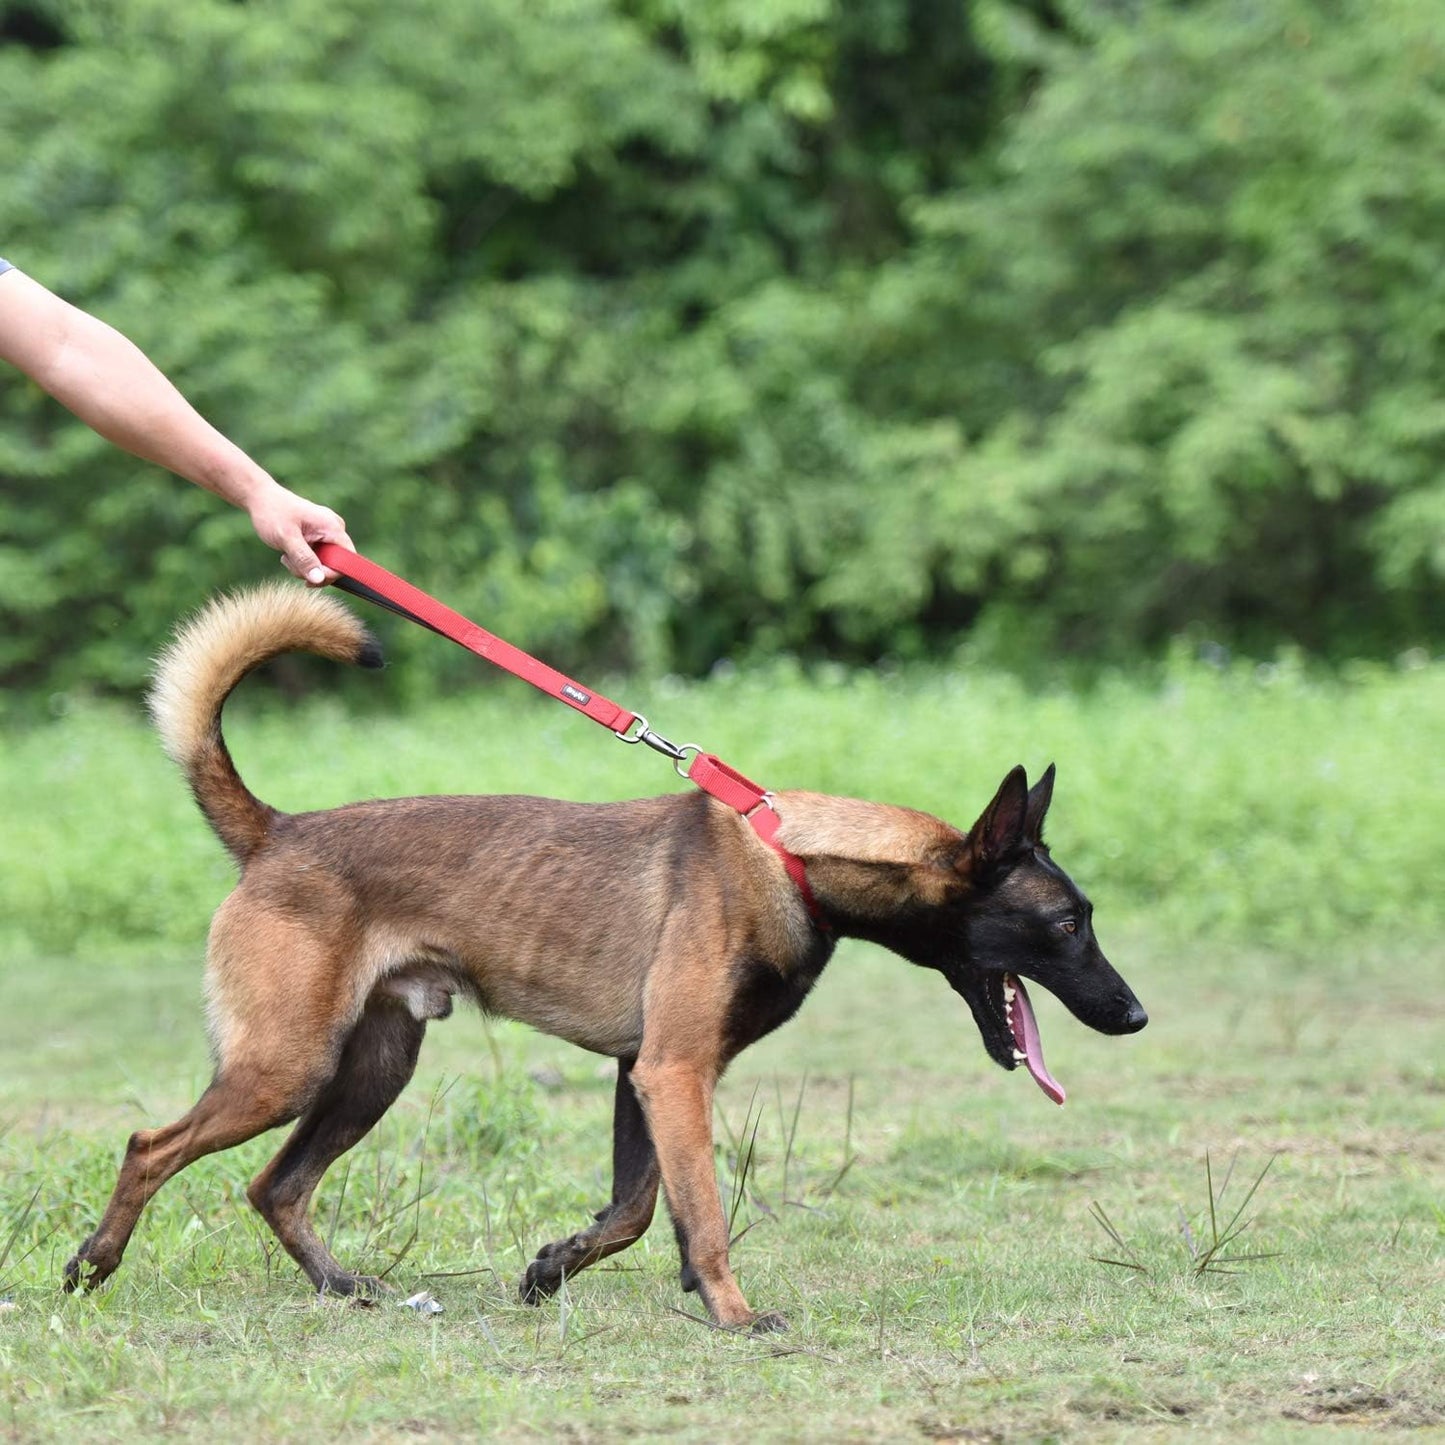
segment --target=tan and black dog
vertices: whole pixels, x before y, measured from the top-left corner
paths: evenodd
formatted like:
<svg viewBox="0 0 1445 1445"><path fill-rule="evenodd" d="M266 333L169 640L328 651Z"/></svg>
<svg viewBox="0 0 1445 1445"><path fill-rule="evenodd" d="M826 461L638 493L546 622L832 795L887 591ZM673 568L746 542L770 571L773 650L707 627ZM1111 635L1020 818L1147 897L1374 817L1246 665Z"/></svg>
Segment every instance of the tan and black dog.
<svg viewBox="0 0 1445 1445"><path fill-rule="evenodd" d="M1040 835L1054 780L1051 767L1031 792L1017 767L967 834L920 811L802 792L776 794L781 843L802 860L825 927L814 921L779 858L737 813L699 791L601 806L515 796L446 796L363 802L322 812L286 815L256 799L238 776L220 732L221 704L248 671L289 650L375 666L380 654L362 623L335 599L280 584L214 603L183 630L161 660L151 709L204 814L242 869L240 883L214 915L206 977L215 1075L196 1105L176 1123L132 1135L106 1215L66 1267L67 1287L96 1285L115 1271L145 1204L167 1180L198 1158L299 1119L280 1151L249 1187L249 1198L320 1292L369 1295L379 1281L348 1272L330 1253L308 1219L308 1202L327 1168L375 1125L411 1078L428 1020L447 1017L455 995L617 1060L612 1200L586 1229L542 1249L522 1280L523 1298L536 1303L568 1277L636 1241L650 1225L660 1182L677 1230L684 1288L697 1290L721 1327L781 1327L780 1317L753 1313L733 1277L712 1149L712 1093L730 1059L795 1013L842 936L868 939L941 973L969 1003L989 1054L1006 1069L1022 1062L1054 1099L1063 1095L1046 1071L1022 976L1049 987L1081 1021L1105 1033L1136 1032L1148 1019L1094 940L1089 903L1049 855Z"/></svg>

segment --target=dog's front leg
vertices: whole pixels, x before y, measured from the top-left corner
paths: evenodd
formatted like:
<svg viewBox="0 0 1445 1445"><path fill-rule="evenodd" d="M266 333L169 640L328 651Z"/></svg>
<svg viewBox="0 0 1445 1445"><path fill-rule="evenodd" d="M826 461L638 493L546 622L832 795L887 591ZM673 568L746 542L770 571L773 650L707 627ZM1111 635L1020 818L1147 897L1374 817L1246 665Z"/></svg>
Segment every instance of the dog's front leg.
<svg viewBox="0 0 1445 1445"><path fill-rule="evenodd" d="M729 1267L727 1226L716 1178L711 1121L716 1068L665 1056L649 1059L645 1050L633 1072L633 1083L641 1100L658 1157L664 1189L686 1255L684 1281L690 1272L715 1323L732 1330L750 1326L756 1332L788 1328L784 1319L776 1313L757 1314L750 1309Z"/></svg>
<svg viewBox="0 0 1445 1445"><path fill-rule="evenodd" d="M619 1059L614 1111L613 1190L611 1202L596 1216L596 1224L565 1239L544 1246L527 1269L520 1290L523 1301L534 1305L560 1288L563 1279L633 1244L647 1229L653 1216L659 1180L658 1161L631 1077L633 1062Z"/></svg>

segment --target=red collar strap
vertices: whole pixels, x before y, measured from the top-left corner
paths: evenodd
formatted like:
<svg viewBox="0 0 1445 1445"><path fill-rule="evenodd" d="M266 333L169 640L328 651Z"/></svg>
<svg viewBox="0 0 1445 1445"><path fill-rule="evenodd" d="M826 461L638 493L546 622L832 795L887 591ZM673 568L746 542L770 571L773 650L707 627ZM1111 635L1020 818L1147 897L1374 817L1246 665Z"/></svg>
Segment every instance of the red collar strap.
<svg viewBox="0 0 1445 1445"><path fill-rule="evenodd" d="M698 751L685 775L699 788L743 814L758 836L778 854L799 892L815 925L823 932L832 932L810 888L803 860L783 847L776 837L781 821L772 804L770 794L713 755Z"/></svg>
<svg viewBox="0 0 1445 1445"><path fill-rule="evenodd" d="M630 744L643 743L673 759L675 769L705 792L742 814L760 839L777 853L801 896L816 927L832 932L809 886L804 862L776 839L780 822L769 793L716 757L691 744L676 745L652 731L646 719L597 694L474 623L416 587L359 554L332 543L321 543L314 548L321 563L339 575L337 586L422 625L455 642L610 729L619 739ZM693 759L684 773L682 767L690 754Z"/></svg>

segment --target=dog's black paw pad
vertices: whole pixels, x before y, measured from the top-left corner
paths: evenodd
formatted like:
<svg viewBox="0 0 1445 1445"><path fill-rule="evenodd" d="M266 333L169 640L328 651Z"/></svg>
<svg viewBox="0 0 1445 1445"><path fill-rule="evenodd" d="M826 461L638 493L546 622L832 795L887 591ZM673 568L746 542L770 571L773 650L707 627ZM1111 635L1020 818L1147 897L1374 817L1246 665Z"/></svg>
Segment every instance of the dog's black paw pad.
<svg viewBox="0 0 1445 1445"><path fill-rule="evenodd" d="M750 1325L750 1333L754 1335L760 1335L772 1333L787 1333L790 1327L786 1319L781 1313L774 1311L768 1311L757 1314Z"/></svg>
<svg viewBox="0 0 1445 1445"><path fill-rule="evenodd" d="M540 1257L529 1265L519 1287L519 1294L524 1303L535 1306L540 1304L559 1289L562 1281L562 1272L560 1267L542 1261Z"/></svg>

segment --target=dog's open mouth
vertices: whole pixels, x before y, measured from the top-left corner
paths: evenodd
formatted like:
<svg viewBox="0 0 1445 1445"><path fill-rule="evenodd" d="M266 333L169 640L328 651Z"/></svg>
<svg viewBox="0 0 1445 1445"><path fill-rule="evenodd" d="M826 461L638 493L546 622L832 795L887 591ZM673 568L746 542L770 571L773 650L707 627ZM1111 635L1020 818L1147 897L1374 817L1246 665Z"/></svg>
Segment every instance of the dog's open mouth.
<svg viewBox="0 0 1445 1445"><path fill-rule="evenodd" d="M1066 1097L1064 1089L1051 1075L1044 1061L1037 1024L1030 1000L1021 980L1014 975L1004 973L1001 987L1004 1019L1012 1033L1014 1041L1013 1056L1015 1063L1023 1063L1043 1092L1056 1103L1062 1105Z"/></svg>
<svg viewBox="0 0 1445 1445"><path fill-rule="evenodd" d="M954 989L968 1002L990 1056L1004 1068L1014 1069L1022 1064L1047 1096L1057 1104L1063 1104L1066 1096L1063 1088L1051 1075L1044 1061L1038 1027L1028 993L1018 975L1001 971L944 969L945 975Z"/></svg>

